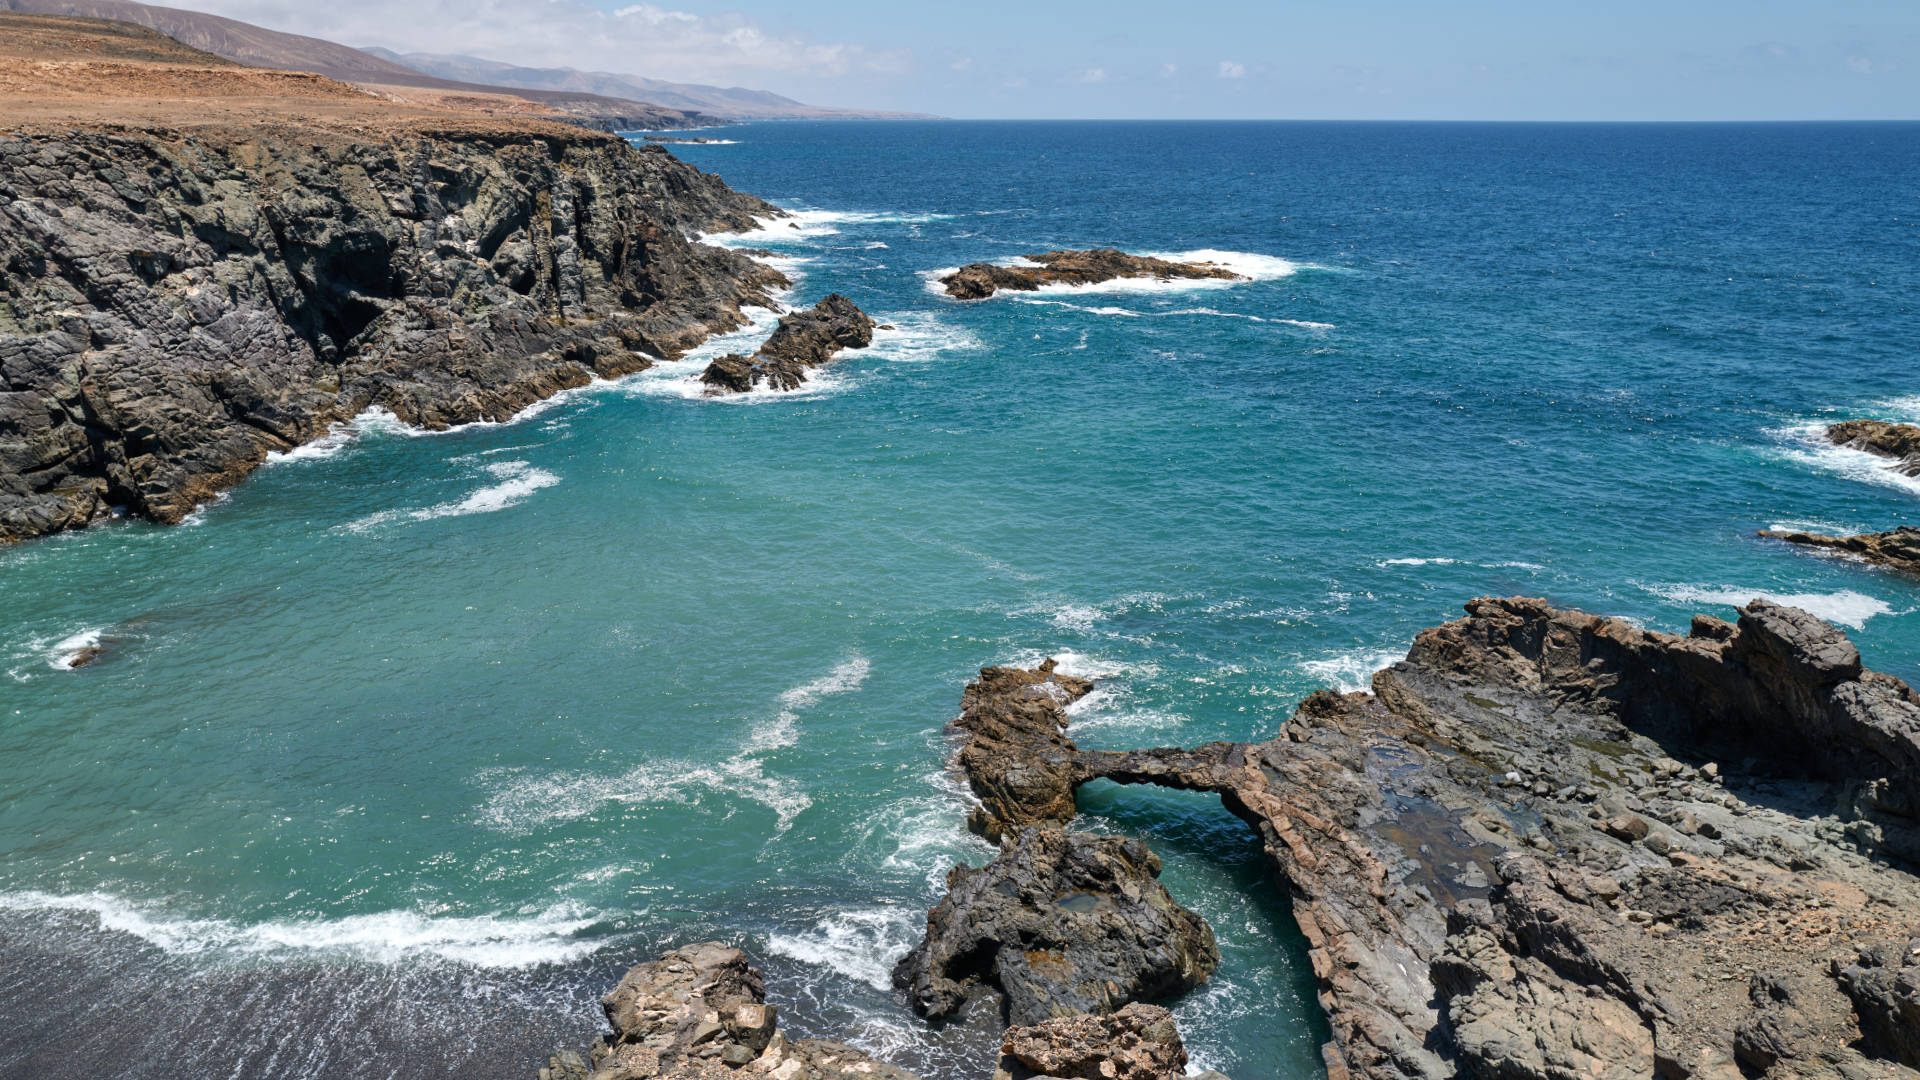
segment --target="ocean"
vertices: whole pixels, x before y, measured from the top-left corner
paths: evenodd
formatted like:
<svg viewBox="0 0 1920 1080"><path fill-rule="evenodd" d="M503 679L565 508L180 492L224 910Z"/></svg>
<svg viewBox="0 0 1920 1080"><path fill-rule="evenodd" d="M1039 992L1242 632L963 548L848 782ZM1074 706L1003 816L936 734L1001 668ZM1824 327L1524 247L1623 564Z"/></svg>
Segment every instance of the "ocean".
<svg viewBox="0 0 1920 1080"><path fill-rule="evenodd" d="M887 983L955 862L984 863L942 731L976 668L1053 658L1101 681L1072 724L1082 746L1117 748L1267 737L1318 687L1354 689L1477 594L1527 594L1671 631L1764 594L1842 624L1876 669L1920 678L1920 583L1752 536L1775 525L1848 533L1911 523L1920 482L1818 438L1823 425L1849 417L1920 420L1920 124L816 123L741 125L672 152L796 213L724 244L773 250L801 307L839 290L891 328L795 393L702 398L702 359L763 336L772 318L679 362L561 396L512 421L425 435L378 415L272 462L178 528L123 521L0 551L0 1076L245 1077L527 1077L555 1049L583 1046L601 1026L596 1002L626 967L675 945L718 937L754 955L789 1031L848 1040L935 1080L985 1075L999 1032L987 1010L937 1030L917 1020ZM1195 1062L1242 1080L1314 1078L1324 1031L1302 942L1251 833L1209 796L1099 785L1083 790L1081 828L1142 836L1164 857L1170 892L1213 922L1224 956L1218 975L1173 1006ZM1247 282L1123 283L954 302L931 279L963 263L1094 245L1223 261ZM63 659L94 643L107 652L78 671Z"/></svg>

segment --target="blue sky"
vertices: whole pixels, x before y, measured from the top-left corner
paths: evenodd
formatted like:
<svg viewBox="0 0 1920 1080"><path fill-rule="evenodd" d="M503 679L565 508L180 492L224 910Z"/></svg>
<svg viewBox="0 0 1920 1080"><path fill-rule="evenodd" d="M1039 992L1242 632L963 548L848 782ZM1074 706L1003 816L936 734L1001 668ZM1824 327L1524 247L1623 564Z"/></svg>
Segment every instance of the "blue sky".
<svg viewBox="0 0 1920 1080"><path fill-rule="evenodd" d="M772 90L813 103L922 111L960 117L1211 117L1363 119L1920 119L1920 1L1749 2L1493 3L1176 2L1039 0L1022 3L921 4L859 0L835 3L578 0L424 0L401 7L384 0L172 0L250 21L361 45L471 54L537 66L570 66Z"/></svg>

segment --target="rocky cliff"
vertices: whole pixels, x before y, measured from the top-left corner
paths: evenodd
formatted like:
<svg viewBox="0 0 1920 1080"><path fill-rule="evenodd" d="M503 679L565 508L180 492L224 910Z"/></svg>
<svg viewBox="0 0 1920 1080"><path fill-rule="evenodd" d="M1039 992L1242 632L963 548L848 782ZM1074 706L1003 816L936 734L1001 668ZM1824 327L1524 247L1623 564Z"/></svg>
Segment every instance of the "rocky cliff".
<svg viewBox="0 0 1920 1080"><path fill-rule="evenodd" d="M694 242L692 234L746 226L776 210L655 149L565 128L422 123L294 128L96 129L0 135L0 540L17 540L84 525L115 509L172 523L276 452L323 435L331 424L376 406L428 428L504 417L558 390L637 370L743 322L742 306L769 306L782 275L742 255Z"/></svg>
<svg viewBox="0 0 1920 1080"><path fill-rule="evenodd" d="M1001 837L1070 821L1074 787L1096 778L1209 791L1256 830L1293 900L1334 1038L1323 1050L1330 1077L1511 1080L1718 1077L1912 1077L1920 1053L1920 698L1900 680L1867 670L1842 632L1799 610L1755 600L1734 624L1702 616L1683 638L1518 598L1471 601L1466 618L1421 633L1405 660L1376 675L1372 694L1314 694L1272 740L1119 753L1078 750L1039 693L972 726L962 760L980 804L974 824ZM1048 691L1052 673L985 671L981 684L1023 681Z"/></svg>

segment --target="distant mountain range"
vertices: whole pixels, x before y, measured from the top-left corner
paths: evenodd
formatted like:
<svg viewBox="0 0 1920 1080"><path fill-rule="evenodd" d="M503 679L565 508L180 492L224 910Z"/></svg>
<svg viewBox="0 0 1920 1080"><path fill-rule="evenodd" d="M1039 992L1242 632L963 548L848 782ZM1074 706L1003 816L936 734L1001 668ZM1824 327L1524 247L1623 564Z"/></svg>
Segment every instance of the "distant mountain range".
<svg viewBox="0 0 1920 1080"><path fill-rule="evenodd" d="M250 66L311 72L400 97L410 88L428 92L443 102L450 95L493 95L537 103L576 121L605 130L682 128L733 120L902 117L908 114L811 106L764 91L671 83L631 75L522 67L478 58L420 53L401 55L382 49L360 50L318 38L281 32L206 13L121 0L0 0L0 11L110 19L150 27L189 46Z"/></svg>
<svg viewBox="0 0 1920 1080"><path fill-rule="evenodd" d="M902 118L924 115L808 105L767 91L669 82L635 75L561 68L532 68L467 56L415 52L403 54L371 46L363 53L441 78L540 91L570 91L640 101L732 120Z"/></svg>

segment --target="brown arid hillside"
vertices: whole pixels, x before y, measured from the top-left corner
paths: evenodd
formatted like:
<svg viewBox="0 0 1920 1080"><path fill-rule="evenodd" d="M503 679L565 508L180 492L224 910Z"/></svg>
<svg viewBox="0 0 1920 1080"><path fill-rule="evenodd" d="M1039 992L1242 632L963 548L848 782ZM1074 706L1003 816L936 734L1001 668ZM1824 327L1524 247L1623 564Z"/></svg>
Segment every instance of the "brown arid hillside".
<svg viewBox="0 0 1920 1080"><path fill-rule="evenodd" d="M281 32L206 13L121 0L0 0L0 12L100 19L133 24L154 30L191 48L248 66L317 74L374 91L397 100L434 104L466 99L476 103L497 99L516 99L542 106L554 115L603 130L671 129L712 122L700 113L652 104L644 101L569 90L518 89L436 77L347 46L317 38Z"/></svg>

